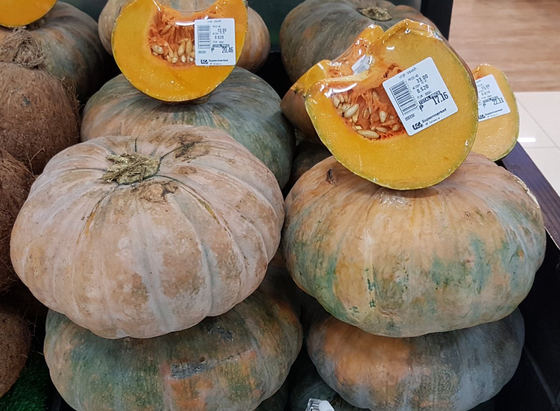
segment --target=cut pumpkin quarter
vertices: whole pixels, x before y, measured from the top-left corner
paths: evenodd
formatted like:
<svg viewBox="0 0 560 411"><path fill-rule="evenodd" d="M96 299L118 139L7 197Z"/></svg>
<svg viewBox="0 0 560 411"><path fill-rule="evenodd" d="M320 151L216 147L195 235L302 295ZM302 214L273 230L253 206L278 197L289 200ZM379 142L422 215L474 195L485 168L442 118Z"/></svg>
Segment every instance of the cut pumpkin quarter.
<svg viewBox="0 0 560 411"><path fill-rule="evenodd" d="M218 0L214 3L207 1L208 7L202 10L185 11L185 2L179 2L182 10L163 5L153 0L137 0L125 6L115 23L112 39L112 48L115 59L124 76L139 90L152 97L163 101L176 102L195 100L212 92L231 72L242 51L247 29L247 8L242 0Z"/></svg>
<svg viewBox="0 0 560 411"><path fill-rule="evenodd" d="M448 177L464 160L472 148L478 124L477 95L471 71L434 28L422 23L404 20L395 25L369 47L370 59L369 68L359 74L332 78L326 76L308 88L305 98L306 108L318 136L337 160L354 173L379 185L395 189L415 189L429 187Z"/></svg>
<svg viewBox="0 0 560 411"><path fill-rule="evenodd" d="M488 64L482 64L472 71L476 81L479 95L479 124L473 151L483 155L492 161L496 161L504 157L515 147L519 134L519 114L515 96L504 73L500 70Z"/></svg>
<svg viewBox="0 0 560 411"><path fill-rule="evenodd" d="M53 8L57 1L58 0L2 0L0 8L0 26L9 27L21 27L32 23L40 19L48 13Z"/></svg>

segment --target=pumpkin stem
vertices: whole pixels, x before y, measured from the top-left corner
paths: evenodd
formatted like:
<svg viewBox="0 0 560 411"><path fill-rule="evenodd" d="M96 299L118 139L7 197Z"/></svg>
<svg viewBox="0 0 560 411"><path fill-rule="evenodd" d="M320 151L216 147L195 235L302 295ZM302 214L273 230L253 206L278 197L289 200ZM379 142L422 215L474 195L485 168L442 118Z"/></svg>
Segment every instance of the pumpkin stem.
<svg viewBox="0 0 560 411"><path fill-rule="evenodd" d="M385 8L375 6L373 7L369 7L357 9L359 13L375 21L380 21L382 22L391 20L392 18L388 10Z"/></svg>
<svg viewBox="0 0 560 411"><path fill-rule="evenodd" d="M27 68L41 68L45 58L42 48L39 44L25 28L16 28L12 33L8 34L0 45L0 62L14 63Z"/></svg>
<svg viewBox="0 0 560 411"><path fill-rule="evenodd" d="M160 159L135 153L134 154L110 155L106 158L114 163L106 172L102 177L103 181L111 182L115 181L119 184L131 184L142 181L156 174L159 168Z"/></svg>

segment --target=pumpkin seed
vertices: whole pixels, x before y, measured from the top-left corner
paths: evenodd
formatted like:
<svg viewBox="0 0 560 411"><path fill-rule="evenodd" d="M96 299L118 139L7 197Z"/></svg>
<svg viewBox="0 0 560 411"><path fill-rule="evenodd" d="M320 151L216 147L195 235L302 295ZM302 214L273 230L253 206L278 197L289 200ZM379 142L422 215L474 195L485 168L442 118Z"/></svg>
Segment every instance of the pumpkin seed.
<svg viewBox="0 0 560 411"><path fill-rule="evenodd" d="M379 134L373 131L367 130L358 130L358 133L363 136L370 138L379 138Z"/></svg>
<svg viewBox="0 0 560 411"><path fill-rule="evenodd" d="M167 33L171 28L172 26L168 24L162 31L161 33L162 35Z"/></svg>
<svg viewBox="0 0 560 411"><path fill-rule="evenodd" d="M187 39L186 46L186 53L190 55L193 50L193 43L191 39Z"/></svg>
<svg viewBox="0 0 560 411"><path fill-rule="evenodd" d="M359 104L354 104L344 111L344 116L345 118L349 118L353 116L358 112L359 108Z"/></svg>
<svg viewBox="0 0 560 411"><path fill-rule="evenodd" d="M164 51L162 47L156 44L152 45L152 51L158 55L162 55Z"/></svg>
<svg viewBox="0 0 560 411"><path fill-rule="evenodd" d="M172 58L172 63L175 64L178 62L178 56L177 58L176 56Z"/></svg>
<svg viewBox="0 0 560 411"><path fill-rule="evenodd" d="M357 122L359 115L358 111L353 117L352 115L352 122Z"/></svg>
<svg viewBox="0 0 560 411"><path fill-rule="evenodd" d="M386 112L382 110L380 110L379 113L379 117L381 122L385 122L385 121L387 118L387 112Z"/></svg>
<svg viewBox="0 0 560 411"><path fill-rule="evenodd" d="M384 127L376 127L376 130L383 133L387 133L389 130L388 128Z"/></svg>
<svg viewBox="0 0 560 411"><path fill-rule="evenodd" d="M372 93L371 93L374 100L378 100L379 98L379 94L374 90L372 90Z"/></svg>
<svg viewBox="0 0 560 411"><path fill-rule="evenodd" d="M333 105L334 103L335 107L338 107L341 103L340 99L337 95L333 95L332 101L333 99Z"/></svg>
<svg viewBox="0 0 560 411"><path fill-rule="evenodd" d="M400 125L398 124L394 124L396 125L393 125L392 129L393 131L397 131L400 130Z"/></svg>
<svg viewBox="0 0 560 411"><path fill-rule="evenodd" d="M187 59L185 55L182 55L181 58L182 63L186 63Z"/></svg>
<svg viewBox="0 0 560 411"><path fill-rule="evenodd" d="M183 43L181 43L178 49L178 56L183 56L185 52L185 44Z"/></svg>

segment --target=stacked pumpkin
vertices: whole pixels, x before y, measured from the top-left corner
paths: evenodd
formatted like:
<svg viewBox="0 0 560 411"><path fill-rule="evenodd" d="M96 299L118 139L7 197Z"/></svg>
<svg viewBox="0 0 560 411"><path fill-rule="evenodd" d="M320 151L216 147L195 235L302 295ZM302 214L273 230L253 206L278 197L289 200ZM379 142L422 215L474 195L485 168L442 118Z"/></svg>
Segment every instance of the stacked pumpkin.
<svg viewBox="0 0 560 411"><path fill-rule="evenodd" d="M288 117L312 142L298 148L292 180L296 182L286 198L286 217L281 244L288 270L299 287L320 304L308 302L305 307L306 348L319 376L332 390L310 390L306 384L293 398L300 408L311 395L336 402L335 409L466 411L494 397L517 369L524 338L524 324L517 307L527 294L544 256L546 238L540 207L523 182L491 161L507 154L516 138L517 108L504 77L490 67L477 68L475 76L493 74L511 108L511 114L479 128L477 92L472 73L432 26L405 19L384 32L378 26L366 27L356 40L348 40L349 49L333 61L319 60L332 57L317 54L309 63L292 50L303 33L313 33L320 26L322 45L341 40L340 29L365 24L355 11L358 1L336 0L320 5L308 0L289 14L280 33L287 73L303 74L286 96L281 106ZM432 60L458 111L413 135L408 133L398 102L393 102L382 83L394 77L405 79L411 66L421 74L421 61ZM494 142L490 159L471 151L479 140L483 148L490 146L484 139ZM327 30L329 10L345 10L332 30ZM302 175L301 164L309 170Z"/></svg>
<svg viewBox="0 0 560 411"><path fill-rule="evenodd" d="M271 263L279 245L284 212L281 188L288 182L294 142L293 130L280 112L280 98L262 79L239 67L200 67L184 62L163 61L155 51L139 69L154 70L159 87L148 91L129 63L127 38L144 29L154 34L156 44L163 38L179 57L184 57L189 43L176 41L183 33L177 24L165 32L161 22L182 22L171 6L154 13L153 1L109 1L103 15L112 37L112 52L124 73L105 84L85 105L80 142L54 156L34 183L14 225L11 238L11 260L17 274L41 302L51 309L47 318L44 354L55 386L67 402L78 411L107 409L132 410L145 409L270 410L286 402L286 376L300 349L302 339L298 305L292 299L294 285L285 271ZM227 1L197 13L239 18L241 32L248 12L242 2ZM166 89L169 76L196 82L198 87ZM252 68L263 59L250 55ZM149 16L143 26L135 16ZM240 53L244 36L236 36Z"/></svg>

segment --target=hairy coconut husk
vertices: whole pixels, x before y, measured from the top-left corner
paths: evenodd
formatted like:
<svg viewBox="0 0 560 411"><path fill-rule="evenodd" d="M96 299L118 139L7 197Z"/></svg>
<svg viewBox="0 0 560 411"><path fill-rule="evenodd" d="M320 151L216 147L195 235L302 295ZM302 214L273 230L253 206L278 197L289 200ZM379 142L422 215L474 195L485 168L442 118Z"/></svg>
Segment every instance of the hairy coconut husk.
<svg viewBox="0 0 560 411"><path fill-rule="evenodd" d="M41 70L27 68L20 64L0 62L0 136L0 146L26 165L32 173L37 174L41 172L49 159L62 150L78 142L79 134L79 125L78 104L76 98L62 82L53 76ZM24 60L24 54L16 53L16 60L20 54Z"/></svg>
<svg viewBox="0 0 560 411"><path fill-rule="evenodd" d="M0 43L0 62L15 63L29 69L34 68L41 68L44 61L44 54L41 47L37 42L25 28L17 28L11 33L7 35L2 43Z"/></svg>
<svg viewBox="0 0 560 411"><path fill-rule="evenodd" d="M17 276L12 267L10 260L10 236L14 222L20 210L28 195L34 177L23 164L8 153L0 148L0 291L6 288L17 280Z"/></svg>
<svg viewBox="0 0 560 411"><path fill-rule="evenodd" d="M21 371L25 365L31 346L31 335L29 331L27 322L12 309L0 305L0 397L4 395L16 381Z"/></svg>

